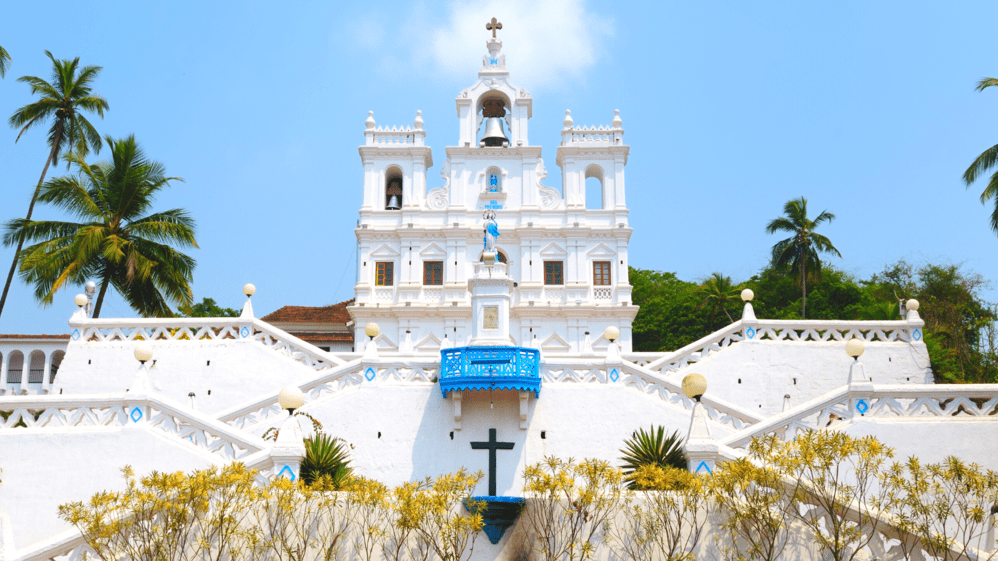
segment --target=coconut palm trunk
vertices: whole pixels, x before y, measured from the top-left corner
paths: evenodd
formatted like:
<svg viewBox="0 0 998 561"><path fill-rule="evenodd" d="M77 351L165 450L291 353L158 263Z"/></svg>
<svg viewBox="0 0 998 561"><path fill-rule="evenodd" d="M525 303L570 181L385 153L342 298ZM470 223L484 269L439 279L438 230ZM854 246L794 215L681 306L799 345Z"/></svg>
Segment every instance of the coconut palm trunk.
<svg viewBox="0 0 998 561"><path fill-rule="evenodd" d="M100 313L102 305L110 280L107 276L102 281L100 290L93 310L92 317L93 319L99 318Z"/></svg>
<svg viewBox="0 0 998 561"><path fill-rule="evenodd" d="M62 129L61 125L57 125L56 136L53 140L53 146L45 163L41 176L31 199L25 220L30 222L35 205L49 168L54 158L61 141ZM22 236L18 241L11 264L0 299L0 316L2 314L11 284L12 280L17 268L18 258L23 246L24 240Z"/></svg>

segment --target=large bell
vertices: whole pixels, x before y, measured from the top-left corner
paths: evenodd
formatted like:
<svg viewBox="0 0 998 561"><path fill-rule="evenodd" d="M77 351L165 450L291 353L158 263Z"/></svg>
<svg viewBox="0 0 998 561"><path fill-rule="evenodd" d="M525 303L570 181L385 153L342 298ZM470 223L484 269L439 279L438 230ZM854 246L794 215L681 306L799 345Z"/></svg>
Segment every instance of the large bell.
<svg viewBox="0 0 998 561"><path fill-rule="evenodd" d="M386 206L386 210L400 210L401 206L400 200L398 195L391 195L388 202Z"/></svg>
<svg viewBox="0 0 998 561"><path fill-rule="evenodd" d="M485 133L480 142L480 146L502 147L509 145L509 141L503 130L502 118L491 117L486 120L486 126Z"/></svg>

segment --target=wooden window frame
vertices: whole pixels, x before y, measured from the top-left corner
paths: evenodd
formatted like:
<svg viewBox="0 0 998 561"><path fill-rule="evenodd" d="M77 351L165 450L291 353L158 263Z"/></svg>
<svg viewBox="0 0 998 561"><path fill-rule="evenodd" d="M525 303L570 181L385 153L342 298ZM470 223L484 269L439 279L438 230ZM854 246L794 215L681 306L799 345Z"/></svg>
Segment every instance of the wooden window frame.
<svg viewBox="0 0 998 561"><path fill-rule="evenodd" d="M593 261L593 286L612 286L612 261Z"/></svg>
<svg viewBox="0 0 998 561"><path fill-rule="evenodd" d="M426 261L422 264L424 265L423 278L423 284L426 286L443 286L443 261Z"/></svg>
<svg viewBox="0 0 998 561"><path fill-rule="evenodd" d="M376 268L375 272L376 276L375 281L375 286L394 286L394 262L390 261L384 261L380 262L376 262Z"/></svg>
<svg viewBox="0 0 998 561"><path fill-rule="evenodd" d="M548 286L564 286L564 261L543 261L544 271L544 284ZM549 266L551 270L549 271Z"/></svg>

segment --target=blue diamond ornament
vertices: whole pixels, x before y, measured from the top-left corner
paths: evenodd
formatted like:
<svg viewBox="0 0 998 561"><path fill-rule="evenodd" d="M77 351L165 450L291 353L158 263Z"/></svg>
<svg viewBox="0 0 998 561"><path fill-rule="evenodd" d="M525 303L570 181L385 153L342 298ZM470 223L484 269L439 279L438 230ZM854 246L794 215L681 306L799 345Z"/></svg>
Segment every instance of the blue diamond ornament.
<svg viewBox="0 0 998 561"><path fill-rule="evenodd" d="M617 370L615 368L613 369L612 369L609 376L611 380L611 381L615 382L619 379L619 375Z"/></svg>
<svg viewBox="0 0 998 561"><path fill-rule="evenodd" d="M80 333L78 329L74 329L72 333L72 339L75 341L80 339Z"/></svg>
<svg viewBox="0 0 998 561"><path fill-rule="evenodd" d="M240 331L240 333L243 338L247 338L249 336L249 332L248 327L244 326Z"/></svg>
<svg viewBox="0 0 998 561"><path fill-rule="evenodd" d="M859 411L861 415L864 415L865 413L869 408L868 404L862 399L861 399L857 402L856 407L858 411Z"/></svg>
<svg viewBox="0 0 998 561"><path fill-rule="evenodd" d="M291 480L291 481L295 481L296 477L293 471L287 464L282 469L277 476L278 478L285 477Z"/></svg>
<svg viewBox="0 0 998 561"><path fill-rule="evenodd" d="M369 367L365 372L365 378L369 381L373 381L376 375L376 373L373 367Z"/></svg>
<svg viewBox="0 0 998 561"><path fill-rule="evenodd" d="M129 415L133 422L137 423L143 416L141 409L135 406Z"/></svg>
<svg viewBox="0 0 998 561"><path fill-rule="evenodd" d="M913 338L917 341L921 340L922 335L920 329L916 328L913 332Z"/></svg>
<svg viewBox="0 0 998 561"><path fill-rule="evenodd" d="M700 474L701 470L706 470L707 473L712 475L712 471L705 461L702 461L698 466L695 472Z"/></svg>

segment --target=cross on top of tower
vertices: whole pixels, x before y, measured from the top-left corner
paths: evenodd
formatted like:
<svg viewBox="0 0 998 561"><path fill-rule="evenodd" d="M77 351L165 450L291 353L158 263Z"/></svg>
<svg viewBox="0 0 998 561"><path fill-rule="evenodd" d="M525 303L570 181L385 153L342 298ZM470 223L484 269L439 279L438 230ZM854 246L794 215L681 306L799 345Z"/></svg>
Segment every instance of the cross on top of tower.
<svg viewBox="0 0 998 561"><path fill-rule="evenodd" d="M502 25L494 16L490 22L486 24L486 29L492 31L493 38L496 38L496 31L502 29Z"/></svg>

